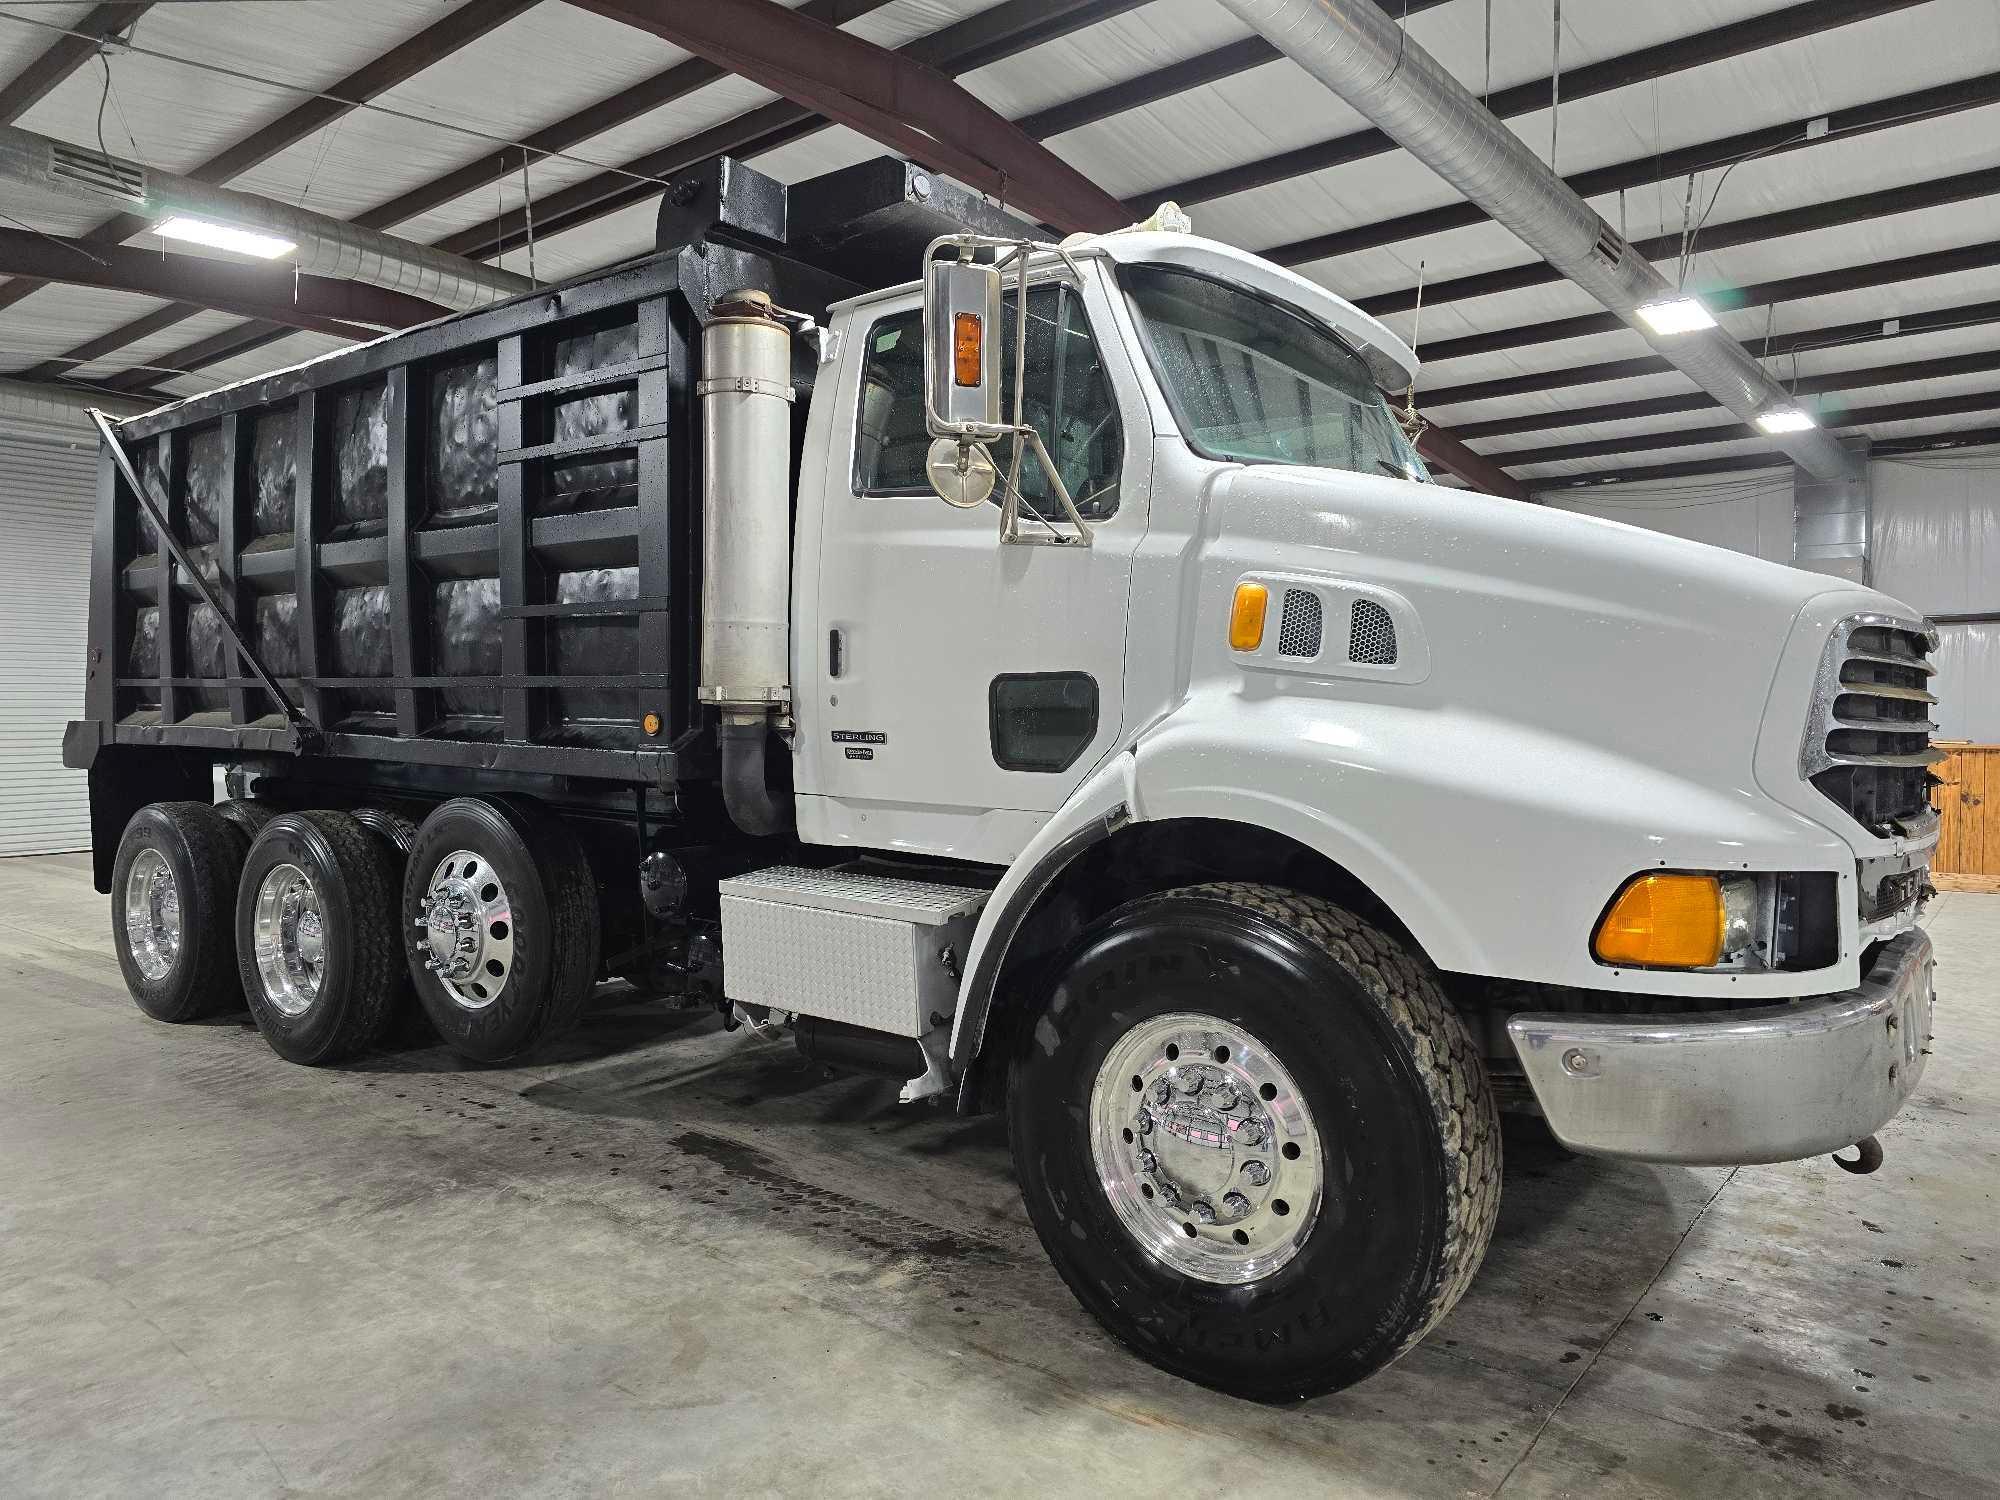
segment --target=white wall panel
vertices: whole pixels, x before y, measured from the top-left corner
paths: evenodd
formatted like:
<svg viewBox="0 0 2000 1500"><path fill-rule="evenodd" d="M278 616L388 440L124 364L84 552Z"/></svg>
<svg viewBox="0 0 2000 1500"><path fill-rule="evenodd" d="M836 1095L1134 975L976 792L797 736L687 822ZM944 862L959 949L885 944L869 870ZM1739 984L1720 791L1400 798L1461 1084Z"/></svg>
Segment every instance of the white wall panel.
<svg viewBox="0 0 2000 1500"><path fill-rule="evenodd" d="M87 849L90 838L85 776L61 766L61 742L66 721L82 717L89 573L97 447L76 406L35 400L0 389L0 602L0 778L0 856Z"/></svg>
<svg viewBox="0 0 2000 1500"><path fill-rule="evenodd" d="M1874 586L1930 614L2000 613L2000 487L1994 481L2000 453L1982 459L1891 461L1879 460L1870 465L1873 490L1871 547Z"/></svg>

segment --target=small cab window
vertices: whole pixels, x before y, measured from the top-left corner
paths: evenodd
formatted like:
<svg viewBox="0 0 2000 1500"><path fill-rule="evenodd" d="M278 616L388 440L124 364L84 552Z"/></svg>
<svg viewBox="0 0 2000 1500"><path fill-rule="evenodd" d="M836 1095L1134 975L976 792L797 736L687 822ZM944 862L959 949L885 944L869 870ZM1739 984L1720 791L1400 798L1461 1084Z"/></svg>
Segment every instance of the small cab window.
<svg viewBox="0 0 2000 1500"><path fill-rule="evenodd" d="M1081 514L1088 520L1103 520L1117 512L1122 439L1114 401L1080 297L1070 287L1050 285L1029 290L1025 417L1039 433ZM924 365L921 311L912 310L882 318L869 327L856 442L854 485L857 494L868 496L929 494L924 462L930 443L924 412ZM1062 515L1062 508L1031 452L1024 457L1020 479L1024 508L1050 520ZM1014 396L1015 299L1011 289L1005 302L1002 357L1005 409L1011 413ZM994 456L1004 475L1011 458L1011 439L994 446Z"/></svg>

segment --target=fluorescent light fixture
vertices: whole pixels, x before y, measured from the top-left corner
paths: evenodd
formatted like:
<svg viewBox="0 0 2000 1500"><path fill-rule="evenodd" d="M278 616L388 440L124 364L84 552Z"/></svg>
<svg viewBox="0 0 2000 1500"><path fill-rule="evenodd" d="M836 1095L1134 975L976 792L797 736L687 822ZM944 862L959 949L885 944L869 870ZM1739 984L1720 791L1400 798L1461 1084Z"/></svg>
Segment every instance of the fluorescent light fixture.
<svg viewBox="0 0 2000 1500"><path fill-rule="evenodd" d="M1643 305L1636 309L1638 316L1656 333L1664 335L1684 334L1717 326L1715 318L1696 297L1681 296Z"/></svg>
<svg viewBox="0 0 2000 1500"><path fill-rule="evenodd" d="M1767 434L1776 435L1795 433L1813 429L1818 424L1810 413L1795 407L1781 407L1760 413L1755 420L1758 427Z"/></svg>
<svg viewBox="0 0 2000 1500"><path fill-rule="evenodd" d="M187 216L176 215L157 225L154 231L163 237L183 240L218 249L265 259L274 259L293 252L297 247L295 242L276 236Z"/></svg>

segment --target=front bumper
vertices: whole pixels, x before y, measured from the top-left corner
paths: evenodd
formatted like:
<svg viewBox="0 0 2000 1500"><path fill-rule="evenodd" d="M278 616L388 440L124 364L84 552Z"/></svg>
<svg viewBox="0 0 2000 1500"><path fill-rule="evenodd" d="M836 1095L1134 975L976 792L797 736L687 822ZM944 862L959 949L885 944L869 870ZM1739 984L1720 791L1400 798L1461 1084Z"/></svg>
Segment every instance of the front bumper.
<svg viewBox="0 0 2000 1500"><path fill-rule="evenodd" d="M1837 994L1755 1009L1645 1017L1527 1013L1509 1018L1508 1031L1551 1130L1565 1146L1582 1153L1660 1162L1734 1164L1792 1160L1839 1150L1873 1133L1894 1116L1922 1077L1934 1005L1932 944L1920 928L1883 943L1859 987Z"/></svg>

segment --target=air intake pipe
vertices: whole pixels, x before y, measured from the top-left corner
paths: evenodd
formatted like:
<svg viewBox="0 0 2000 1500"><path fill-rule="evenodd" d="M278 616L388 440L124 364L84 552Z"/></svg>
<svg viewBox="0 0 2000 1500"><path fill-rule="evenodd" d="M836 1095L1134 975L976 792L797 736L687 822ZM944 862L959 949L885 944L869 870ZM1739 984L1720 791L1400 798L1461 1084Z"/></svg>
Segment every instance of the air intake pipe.
<svg viewBox="0 0 2000 1500"><path fill-rule="evenodd" d="M1414 40L1375 0L1223 0L1234 13L1562 273L1639 331L1658 352L1743 421L1794 403L1745 347L1719 328L1681 335L1656 335L1634 320L1638 307L1677 296L1672 284L1629 246L1562 179ZM1824 481L1851 478L1854 463L1835 439L1817 429L1771 439L1800 466Z"/></svg>
<svg viewBox="0 0 2000 1500"><path fill-rule="evenodd" d="M463 257L257 195L228 189L75 146L16 127L0 126L0 182L61 194L157 222L179 215L275 235L296 244L291 259L301 272L387 288L457 311L471 310L533 289L529 279Z"/></svg>
<svg viewBox="0 0 2000 1500"><path fill-rule="evenodd" d="M728 816L746 834L763 837L791 827L790 811L770 793L766 765L773 716L789 706L791 377L791 330L762 292L738 291L720 297L702 336L703 506L703 593L700 700L719 709L722 788Z"/></svg>

